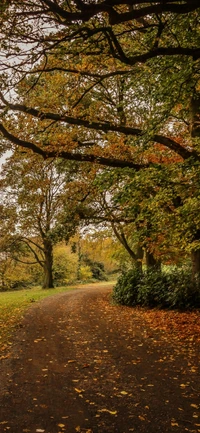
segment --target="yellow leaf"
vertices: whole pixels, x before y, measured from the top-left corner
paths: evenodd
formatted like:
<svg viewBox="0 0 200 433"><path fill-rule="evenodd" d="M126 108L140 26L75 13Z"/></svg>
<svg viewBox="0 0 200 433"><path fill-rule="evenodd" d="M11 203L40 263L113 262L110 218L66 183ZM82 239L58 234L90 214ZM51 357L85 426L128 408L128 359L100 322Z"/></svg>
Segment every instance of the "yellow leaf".
<svg viewBox="0 0 200 433"><path fill-rule="evenodd" d="M199 407L199 406L195 404L191 404L191 408L192 407L196 409L200 408Z"/></svg>
<svg viewBox="0 0 200 433"><path fill-rule="evenodd" d="M145 421L145 418L143 416L139 415L138 417L141 421Z"/></svg>
<svg viewBox="0 0 200 433"><path fill-rule="evenodd" d="M171 425L172 427L177 426L178 427L179 426L178 423L174 422L171 422Z"/></svg>
<svg viewBox="0 0 200 433"><path fill-rule="evenodd" d="M74 388L77 393L81 393L85 391L83 390L79 390L81 389Z"/></svg>
<svg viewBox="0 0 200 433"><path fill-rule="evenodd" d="M124 391L119 392L123 395L127 395L128 393L125 391Z"/></svg>
<svg viewBox="0 0 200 433"><path fill-rule="evenodd" d="M106 409L97 410L100 412L107 412L113 415L116 415L117 413L117 411L111 411L105 408Z"/></svg>
<svg viewBox="0 0 200 433"><path fill-rule="evenodd" d="M58 427L62 427L61 428L65 427L65 424L60 423L59 425L58 423Z"/></svg>

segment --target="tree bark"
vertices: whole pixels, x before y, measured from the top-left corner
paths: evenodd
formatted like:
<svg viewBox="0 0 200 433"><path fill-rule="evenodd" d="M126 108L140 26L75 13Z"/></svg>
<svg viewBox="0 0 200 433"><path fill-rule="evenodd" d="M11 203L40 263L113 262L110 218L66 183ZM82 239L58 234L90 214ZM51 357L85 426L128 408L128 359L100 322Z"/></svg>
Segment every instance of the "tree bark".
<svg viewBox="0 0 200 433"><path fill-rule="evenodd" d="M195 138L200 136L200 94L199 90L195 89L194 88L194 92L192 96L190 105L191 117L191 123L190 127L191 131L191 136ZM193 282L196 278L196 277L200 278L200 249L196 249L198 250L194 250L191 252L192 272L192 276ZM194 240L200 241L200 232L198 229L197 231Z"/></svg>
<svg viewBox="0 0 200 433"><path fill-rule="evenodd" d="M137 245L136 260L135 264L137 269L142 272L142 268L143 262L144 251L142 247L139 244Z"/></svg>
<svg viewBox="0 0 200 433"><path fill-rule="evenodd" d="M44 266L43 268L44 270L43 289L49 288L53 288L54 287L53 280L53 248L52 244L49 240L45 240L44 243L44 253L45 257L44 262Z"/></svg>
<svg viewBox="0 0 200 433"><path fill-rule="evenodd" d="M156 259L152 253L148 251L146 251L146 261L147 271L155 270L156 271L160 271L161 269L161 261Z"/></svg>
<svg viewBox="0 0 200 433"><path fill-rule="evenodd" d="M195 280L197 276L199 279L200 277L200 249L196 250L191 252L192 269L192 279Z"/></svg>
<svg viewBox="0 0 200 433"><path fill-rule="evenodd" d="M193 95L191 99L190 105L191 121L190 129L191 135L193 138L198 137L200 137L200 92L196 90Z"/></svg>

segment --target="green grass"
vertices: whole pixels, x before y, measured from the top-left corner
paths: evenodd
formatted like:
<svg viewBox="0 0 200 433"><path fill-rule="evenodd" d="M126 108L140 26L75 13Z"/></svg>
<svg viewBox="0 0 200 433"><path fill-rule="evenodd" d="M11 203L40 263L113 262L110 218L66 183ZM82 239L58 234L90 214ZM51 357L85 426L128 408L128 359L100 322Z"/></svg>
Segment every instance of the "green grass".
<svg viewBox="0 0 200 433"><path fill-rule="evenodd" d="M0 292L0 351L6 351L11 344L10 340L12 336L13 332L20 321L22 317L24 312L32 303L32 302L36 302L46 297L72 290L72 287L61 287L53 289L42 289L36 286L36 288L17 290L19 291L4 292ZM0 357L1 360L1 354Z"/></svg>

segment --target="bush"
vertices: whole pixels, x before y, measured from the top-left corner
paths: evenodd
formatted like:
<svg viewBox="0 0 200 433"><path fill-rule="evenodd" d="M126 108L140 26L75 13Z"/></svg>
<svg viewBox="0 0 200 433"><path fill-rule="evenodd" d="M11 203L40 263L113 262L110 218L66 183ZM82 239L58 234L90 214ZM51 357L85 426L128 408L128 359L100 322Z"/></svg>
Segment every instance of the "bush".
<svg viewBox="0 0 200 433"><path fill-rule="evenodd" d="M85 255L82 255L82 260L84 263L86 265L90 267L92 274L92 278L93 278L100 281L107 281L108 279L106 275L104 265L103 263L98 261L94 261L87 256L87 254L83 254Z"/></svg>
<svg viewBox="0 0 200 433"><path fill-rule="evenodd" d="M167 280L166 275L159 271L149 271L144 273L141 277L138 289L137 303L142 306L147 306L151 308L156 307L164 307L168 306L168 299Z"/></svg>
<svg viewBox="0 0 200 433"><path fill-rule="evenodd" d="M140 282L141 278L141 272L136 269L132 269L127 272L122 274L119 278L113 290L113 300L118 303L124 305L132 306L137 304L138 294L138 286Z"/></svg>
<svg viewBox="0 0 200 433"><path fill-rule="evenodd" d="M81 281L86 281L91 279L92 277L92 273L90 267L86 265L85 266L81 265L83 266L80 266L79 275Z"/></svg>
<svg viewBox="0 0 200 433"><path fill-rule="evenodd" d="M200 286L198 278L192 280L192 276L190 270L185 270L179 269L168 276L169 281L168 286L169 284L168 292L169 302L170 308L186 309L195 308L200 308Z"/></svg>
<svg viewBox="0 0 200 433"><path fill-rule="evenodd" d="M194 280L192 278L191 271L188 269L182 270L184 269L173 268L170 272L152 271L146 271L142 273L135 269L130 270L120 276L113 291L113 297L114 301L123 305L132 306L138 305L153 308L155 307L160 308L181 309L200 308L200 285L198 279Z"/></svg>

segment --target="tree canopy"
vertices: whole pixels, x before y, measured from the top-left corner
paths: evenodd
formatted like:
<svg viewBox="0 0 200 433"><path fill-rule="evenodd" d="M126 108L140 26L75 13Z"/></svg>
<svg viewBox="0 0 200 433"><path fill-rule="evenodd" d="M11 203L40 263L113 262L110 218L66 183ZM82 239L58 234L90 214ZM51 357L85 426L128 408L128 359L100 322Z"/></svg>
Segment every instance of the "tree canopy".
<svg viewBox="0 0 200 433"><path fill-rule="evenodd" d="M0 132L2 137L0 152L13 147L22 148L26 153L34 152L46 159L59 158L82 163L83 182L79 180L84 198L94 186L88 203L94 208L99 191L96 187L103 171L103 179L99 189L106 185L110 198L120 211L116 213L120 239L125 243L124 225L130 222L138 232L138 241L148 252L158 254L171 244L181 246L192 254L194 272L200 272L200 222L198 214L199 191L200 131L200 33L199 19L200 5L198 0L171 0L153 1L140 0L82 1L42 0L38 2L7 0L1 2L1 80L0 105L1 115ZM111 169L121 169L112 198L112 186L116 180ZM94 167L93 172L88 169L88 162ZM109 218L104 206L105 218Z"/></svg>
<svg viewBox="0 0 200 433"><path fill-rule="evenodd" d="M198 128L196 120L199 85L199 1L155 1L148 2L139 0L86 2L82 1L69 2L45 0L35 3L28 0L22 2L16 1L2 2L1 30L2 60L1 64L2 80L1 106L3 118L0 129L6 143L10 142L30 149L41 154L44 158L59 156L68 159L93 162L109 166L139 168L147 162L138 160L137 155L124 155L124 145L132 150L148 142L153 146L158 143L173 151L185 159L192 157L199 161L199 154L192 144L190 131L196 137ZM33 123L43 130L54 128L58 124L65 125L68 133L64 144L57 140L43 144L37 138L37 134L25 137L16 126L16 115L20 116L22 127L30 117ZM54 85L51 91L55 95L54 91L58 83L63 92L63 96L58 105L53 103L49 105L46 97L32 100L32 92L43 87L44 81L53 80ZM111 148L111 155L106 152L111 134L122 149L118 158ZM75 144L73 149L67 146L67 141ZM19 95L18 84L25 89ZM98 153L96 148L98 142Z"/></svg>

